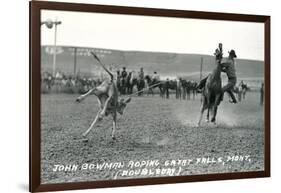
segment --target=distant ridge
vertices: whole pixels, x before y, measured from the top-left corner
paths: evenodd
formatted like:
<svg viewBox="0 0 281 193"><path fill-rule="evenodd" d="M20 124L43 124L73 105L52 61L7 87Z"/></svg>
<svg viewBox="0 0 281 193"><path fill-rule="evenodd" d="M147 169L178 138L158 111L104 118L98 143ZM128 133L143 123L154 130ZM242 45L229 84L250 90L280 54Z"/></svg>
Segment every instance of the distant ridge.
<svg viewBox="0 0 281 193"><path fill-rule="evenodd" d="M88 76L93 76L97 75L101 72L101 68L88 52L93 51L100 57L104 64L109 66L113 69L121 68L125 66L130 70L134 70L138 71L140 67L143 67L146 74L152 74L155 70L162 76L174 77L179 76L185 76L197 81L199 80L201 57L203 58L203 74L204 76L212 70L214 66L214 56L197 54L186 54L170 53L156 52L134 51L125 51L105 49L95 48L77 47L77 70L81 75ZM236 65L237 73L239 80L244 78L250 81L263 81L264 71L264 62L260 61L243 59L236 59ZM74 64L74 47L66 46L57 46L57 69L66 74L73 74ZM42 71L47 71L51 72L52 70L53 57L52 56L53 50L52 46L41 46L41 63ZM239 51L236 52L239 58Z"/></svg>

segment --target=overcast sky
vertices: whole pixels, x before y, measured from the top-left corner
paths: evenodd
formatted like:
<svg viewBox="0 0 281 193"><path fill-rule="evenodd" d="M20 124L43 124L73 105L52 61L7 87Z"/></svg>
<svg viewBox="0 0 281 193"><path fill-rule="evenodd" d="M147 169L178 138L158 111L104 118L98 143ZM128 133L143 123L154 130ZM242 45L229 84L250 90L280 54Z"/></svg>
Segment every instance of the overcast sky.
<svg viewBox="0 0 281 193"><path fill-rule="evenodd" d="M259 60L264 60L264 24L260 23L246 22L218 21L210 20L188 19L160 17L134 16L111 14L104 14L77 12L61 11L55 11L43 10L41 15L42 21L49 19L62 21L62 24L58 26L57 35L57 45L89 47L124 50L151 51L162 52L189 53L207 54L212 55L219 42L222 42L224 47L224 56L227 56L227 51L234 49L239 58ZM49 29L42 25L42 31L41 40L42 45L54 45L54 29Z"/></svg>

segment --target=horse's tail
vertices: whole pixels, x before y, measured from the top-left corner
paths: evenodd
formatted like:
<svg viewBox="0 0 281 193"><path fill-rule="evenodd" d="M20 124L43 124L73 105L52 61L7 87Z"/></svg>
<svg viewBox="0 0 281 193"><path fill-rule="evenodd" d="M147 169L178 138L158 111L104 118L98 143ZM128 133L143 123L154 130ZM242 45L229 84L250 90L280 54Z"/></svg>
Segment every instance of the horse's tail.
<svg viewBox="0 0 281 193"><path fill-rule="evenodd" d="M114 78L113 74L105 67L105 66L100 60L97 55L93 52L90 53L93 55L93 56L99 63L106 72L110 75L111 79L112 82Z"/></svg>

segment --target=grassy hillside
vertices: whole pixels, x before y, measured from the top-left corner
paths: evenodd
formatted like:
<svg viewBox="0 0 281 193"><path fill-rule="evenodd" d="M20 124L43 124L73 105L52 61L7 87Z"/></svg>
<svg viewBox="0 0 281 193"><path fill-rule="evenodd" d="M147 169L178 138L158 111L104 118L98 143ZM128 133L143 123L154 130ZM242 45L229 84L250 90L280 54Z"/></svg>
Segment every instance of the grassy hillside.
<svg viewBox="0 0 281 193"><path fill-rule="evenodd" d="M203 75L205 75L213 69L214 65L214 56L209 55L191 54L162 53L158 52L125 51L101 49L96 48L77 48L77 71L81 74L88 76L92 76L100 73L101 69L98 64L89 53L89 51L93 51L100 57L104 64L110 66L114 69L121 68L124 66L131 70L139 70L140 67L143 67L146 73L150 74L156 71L162 76L187 76L191 79L198 80L199 76L201 57L203 58ZM255 80L259 81L262 80L264 69L264 61L258 61L241 59L237 59L236 62L237 74L239 79ZM67 74L73 74L74 62L74 48L65 46L63 47L58 47L57 53L57 69ZM52 47L46 46L41 46L41 60L42 70L51 72L53 59L52 52L53 52ZM237 55L239 56L239 51L237 51Z"/></svg>

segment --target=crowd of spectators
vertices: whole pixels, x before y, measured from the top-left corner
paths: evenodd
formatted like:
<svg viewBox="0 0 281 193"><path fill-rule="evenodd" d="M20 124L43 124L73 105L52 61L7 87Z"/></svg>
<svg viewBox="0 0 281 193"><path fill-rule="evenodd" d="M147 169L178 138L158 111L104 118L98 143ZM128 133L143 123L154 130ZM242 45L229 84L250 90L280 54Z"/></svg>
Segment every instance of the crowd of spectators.
<svg viewBox="0 0 281 193"><path fill-rule="evenodd" d="M85 92L91 88L100 84L101 80L98 78L90 78L77 75L78 76L69 75L59 72L56 73L55 76L50 73L46 72L44 72L41 77L41 89L42 93L78 93L80 94Z"/></svg>

